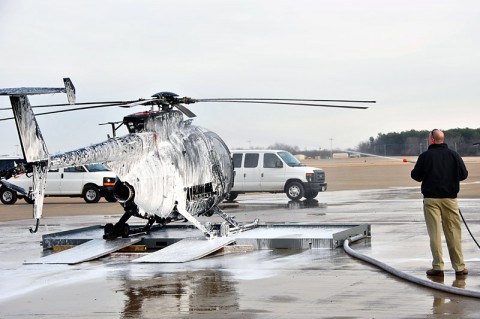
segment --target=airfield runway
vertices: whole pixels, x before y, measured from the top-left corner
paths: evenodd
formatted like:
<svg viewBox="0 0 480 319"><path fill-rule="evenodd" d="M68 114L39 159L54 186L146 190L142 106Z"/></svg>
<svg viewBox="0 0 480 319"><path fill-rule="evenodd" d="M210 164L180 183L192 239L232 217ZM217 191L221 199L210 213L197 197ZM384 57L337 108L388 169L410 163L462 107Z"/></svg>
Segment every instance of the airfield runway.
<svg viewBox="0 0 480 319"><path fill-rule="evenodd" d="M437 291L401 280L375 267L350 257L343 249L265 250L216 256L181 264L135 264L130 262L139 254L125 253L113 254L98 260L75 265L23 265L24 261L36 259L44 254L40 244L42 234L117 221L122 211L118 204L102 201L97 204L85 204L81 199L47 198L42 222L38 234L30 234L27 229L33 226L30 206L21 201L12 206L0 205L0 228L3 232L0 247L0 318L182 318L437 318L449 316L461 318L480 318L479 300ZM372 224L372 237L352 244L351 248L423 280L431 261L418 184L408 178L412 165L396 161L362 158L314 162L315 166L325 168L329 190L320 194L312 204L293 203L283 194L239 195L237 203L225 205L225 211L241 222L249 222L258 217L262 223L271 223ZM480 241L480 158L465 158L470 177L462 185L459 201L462 212L472 232ZM480 292L480 250L463 227L464 254L470 273L466 278L456 278L448 260L448 253L445 246L446 274L442 284ZM201 221L221 221L215 216Z"/></svg>

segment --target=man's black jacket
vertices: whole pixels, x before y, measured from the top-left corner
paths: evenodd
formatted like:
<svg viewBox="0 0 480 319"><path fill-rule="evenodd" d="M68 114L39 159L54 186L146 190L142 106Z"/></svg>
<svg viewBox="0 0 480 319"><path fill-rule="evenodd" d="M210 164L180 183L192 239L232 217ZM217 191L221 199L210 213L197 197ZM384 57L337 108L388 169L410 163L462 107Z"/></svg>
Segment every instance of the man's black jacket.
<svg viewBox="0 0 480 319"><path fill-rule="evenodd" d="M411 172L412 179L422 183L421 190L425 198L456 198L460 188L459 183L467 178L468 172L462 159L455 151L449 149L446 143L440 144L431 144L426 152L422 153L419 157L414 168Z"/></svg>

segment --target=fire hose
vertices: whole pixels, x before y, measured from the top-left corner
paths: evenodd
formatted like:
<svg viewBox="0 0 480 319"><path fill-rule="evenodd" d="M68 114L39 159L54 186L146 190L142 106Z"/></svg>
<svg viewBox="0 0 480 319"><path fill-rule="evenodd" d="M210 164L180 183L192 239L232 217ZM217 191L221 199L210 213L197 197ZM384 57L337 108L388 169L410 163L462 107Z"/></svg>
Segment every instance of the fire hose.
<svg viewBox="0 0 480 319"><path fill-rule="evenodd" d="M480 298L480 291L476 291L453 287L419 278L394 268L373 258L360 253L352 249L349 245L350 243L365 237L365 235L359 235L354 237L346 239L344 242L343 247L346 253L351 256L358 259L373 265L395 276L405 280L422 286L441 291L453 294L475 298Z"/></svg>

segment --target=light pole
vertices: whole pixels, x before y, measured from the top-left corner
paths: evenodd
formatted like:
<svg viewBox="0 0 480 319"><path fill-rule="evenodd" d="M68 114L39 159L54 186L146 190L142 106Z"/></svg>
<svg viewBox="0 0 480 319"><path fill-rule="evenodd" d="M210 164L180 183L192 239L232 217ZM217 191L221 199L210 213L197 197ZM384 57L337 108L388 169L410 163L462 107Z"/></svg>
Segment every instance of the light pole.
<svg viewBox="0 0 480 319"><path fill-rule="evenodd" d="M331 159L333 159L333 138L330 138L331 150Z"/></svg>

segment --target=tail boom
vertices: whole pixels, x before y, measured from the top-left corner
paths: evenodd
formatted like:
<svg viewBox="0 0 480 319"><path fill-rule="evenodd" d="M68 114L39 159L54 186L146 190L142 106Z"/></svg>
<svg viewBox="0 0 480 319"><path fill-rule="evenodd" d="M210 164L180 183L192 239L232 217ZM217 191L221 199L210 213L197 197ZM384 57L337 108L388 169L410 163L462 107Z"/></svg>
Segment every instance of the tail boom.
<svg viewBox="0 0 480 319"><path fill-rule="evenodd" d="M7 95L9 96L24 157L27 163L31 163L33 170L33 188L29 195L30 199L34 200L33 211L33 216L37 221L35 230L30 232L35 232L38 228L39 220L42 216L44 197L44 192L46 184L46 178L50 160L49 154L40 129L29 101L28 95L60 93L66 93L70 104L75 104L75 88L72 82L69 78L64 78L64 88L27 88L29 87L0 89L0 95Z"/></svg>

